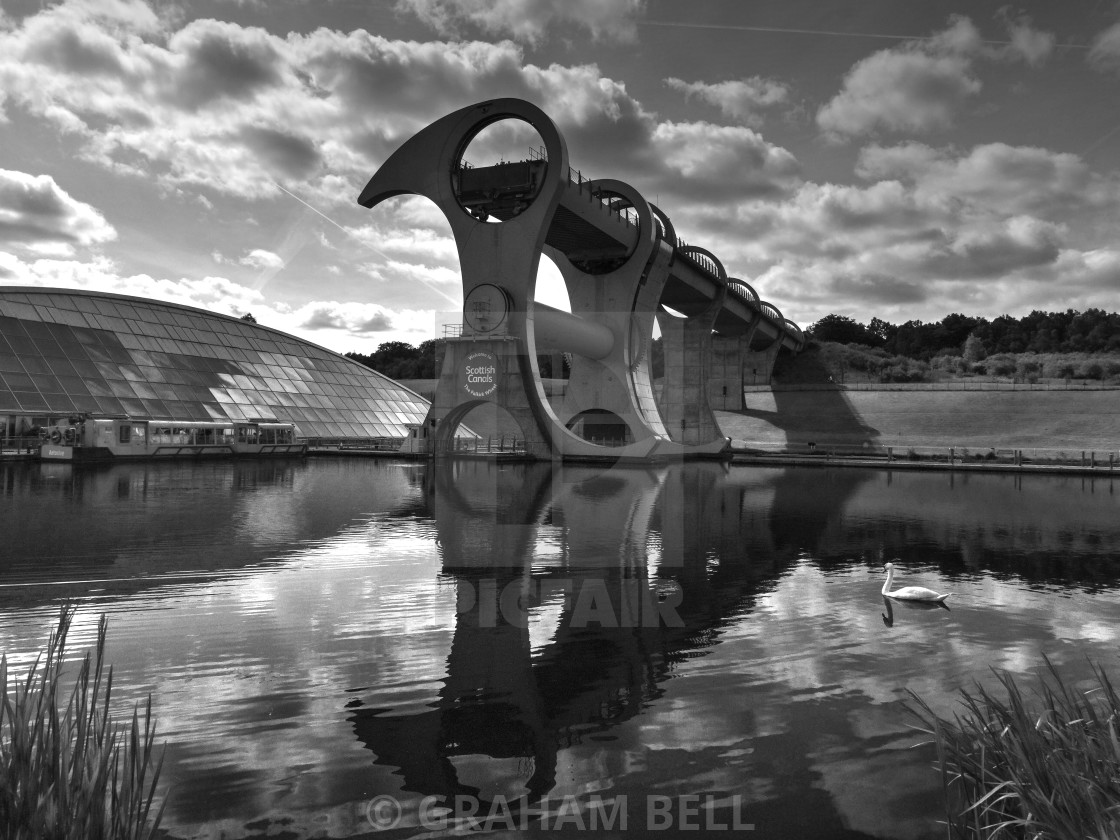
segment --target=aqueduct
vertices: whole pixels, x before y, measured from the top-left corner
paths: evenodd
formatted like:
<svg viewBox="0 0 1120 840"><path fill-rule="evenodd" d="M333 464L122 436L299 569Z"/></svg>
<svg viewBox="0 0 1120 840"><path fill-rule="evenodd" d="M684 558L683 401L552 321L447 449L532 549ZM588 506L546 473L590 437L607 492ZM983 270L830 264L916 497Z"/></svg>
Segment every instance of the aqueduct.
<svg viewBox="0 0 1120 840"><path fill-rule="evenodd" d="M498 99L461 109L424 128L393 153L367 184L357 201L368 209L396 195L419 194L433 201L449 222L460 258L464 304L461 336L449 338L432 406L423 425L405 445L414 451L443 452L462 419L479 403L495 403L510 413L524 431L526 454L541 459L639 459L716 456L726 451L730 442L720 434L712 409L742 409L744 384L767 383L779 351L797 352L805 345L802 331L744 281L730 277L713 253L679 240L668 216L628 184L615 180L587 180L570 168L566 143L553 121L536 105L517 99ZM482 130L502 120L521 120L535 128L543 142L542 150L521 161L474 168L463 158L469 144ZM542 252L560 268L571 303L571 314L535 301L535 285ZM562 397L549 400L536 357L549 352L565 353L570 362L570 376ZM655 398L649 353L656 322L664 340L665 374L660 396ZM589 427L607 431L596 443L586 431Z"/></svg>

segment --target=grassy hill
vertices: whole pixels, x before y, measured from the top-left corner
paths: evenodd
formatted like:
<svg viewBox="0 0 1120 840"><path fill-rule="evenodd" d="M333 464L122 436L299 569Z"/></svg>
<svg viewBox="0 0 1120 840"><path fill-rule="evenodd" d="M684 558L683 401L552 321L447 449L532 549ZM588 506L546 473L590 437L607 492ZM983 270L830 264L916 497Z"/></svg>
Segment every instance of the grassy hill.
<svg viewBox="0 0 1120 840"><path fill-rule="evenodd" d="M766 447L783 446L801 447L809 442L855 446L920 446L990 448L1117 450L1120 446L1120 391L1072 389L1051 391L845 390L764 391L747 394L747 410L741 413L716 412L723 432L737 441Z"/></svg>

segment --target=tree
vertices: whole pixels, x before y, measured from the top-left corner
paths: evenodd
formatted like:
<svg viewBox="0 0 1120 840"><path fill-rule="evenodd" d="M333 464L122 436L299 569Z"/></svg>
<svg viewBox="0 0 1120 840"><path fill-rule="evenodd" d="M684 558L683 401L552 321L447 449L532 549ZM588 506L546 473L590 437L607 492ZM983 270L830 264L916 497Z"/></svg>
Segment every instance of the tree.
<svg viewBox="0 0 1120 840"><path fill-rule="evenodd" d="M892 339L897 331L898 327L877 317L873 317L868 325L867 330L874 335L879 338L882 344Z"/></svg>
<svg viewBox="0 0 1120 840"><path fill-rule="evenodd" d="M879 346L882 342L879 336L869 331L867 327L851 318L843 315L830 314L822 318L810 327L808 331L812 338L819 342L855 343L871 346Z"/></svg>
<svg viewBox="0 0 1120 840"><path fill-rule="evenodd" d="M968 336L963 345L962 354L965 360L970 363L975 363L984 359L987 355L983 342L975 332Z"/></svg>

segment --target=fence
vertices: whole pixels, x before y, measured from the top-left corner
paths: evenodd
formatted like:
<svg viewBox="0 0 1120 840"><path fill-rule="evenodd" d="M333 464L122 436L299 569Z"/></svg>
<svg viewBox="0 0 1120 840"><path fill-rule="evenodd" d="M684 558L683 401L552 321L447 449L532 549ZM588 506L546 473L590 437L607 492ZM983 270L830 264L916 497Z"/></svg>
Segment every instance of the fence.
<svg viewBox="0 0 1120 840"><path fill-rule="evenodd" d="M320 450L344 450L390 452L397 452L402 443L402 438L383 437L373 438L325 438L318 437L305 439L309 451Z"/></svg>
<svg viewBox="0 0 1120 840"><path fill-rule="evenodd" d="M14 436L0 435L0 455L11 456L32 454L38 451L42 441L39 435L27 436Z"/></svg>
<svg viewBox="0 0 1120 840"><path fill-rule="evenodd" d="M774 383L767 385L743 385L744 393L776 391L819 391L842 390L873 391L1027 391L1074 390L1079 391L1102 390L1120 390L1120 384L1080 380L1075 381L1061 380L1032 383L1004 381L953 380L955 381L916 383L850 382L842 383Z"/></svg>
<svg viewBox="0 0 1120 840"><path fill-rule="evenodd" d="M525 440L511 436L492 436L471 438L461 437L453 438L435 447L435 454L443 455L460 454L478 455L499 454L525 454Z"/></svg>
<svg viewBox="0 0 1120 840"><path fill-rule="evenodd" d="M959 447L955 446L891 445L817 444L809 443L775 448L751 447L750 454L781 456L797 456L827 461L835 458L839 460L869 460L890 463L904 463L955 466L975 466L1058 467L1120 472L1120 451L1075 449Z"/></svg>

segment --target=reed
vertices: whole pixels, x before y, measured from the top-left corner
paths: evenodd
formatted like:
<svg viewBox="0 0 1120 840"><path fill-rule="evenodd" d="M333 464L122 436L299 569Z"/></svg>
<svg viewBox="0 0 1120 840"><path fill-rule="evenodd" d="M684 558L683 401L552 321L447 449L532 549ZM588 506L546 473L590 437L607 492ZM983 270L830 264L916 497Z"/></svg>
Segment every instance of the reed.
<svg viewBox="0 0 1120 840"><path fill-rule="evenodd" d="M47 645L22 680L9 675L7 656L0 656L0 835L15 840L146 840L152 836L162 818L163 804L152 810L162 765L162 748L157 756L150 695L143 709L134 706L130 723L118 724L111 715L112 668L105 669L106 616L100 619L96 649L86 652L67 700L63 676L67 637L75 609L65 606Z"/></svg>
<svg viewBox="0 0 1120 840"><path fill-rule="evenodd" d="M996 672L1007 698L1001 699L978 684L973 692L961 691L964 709L951 720L939 718L925 702L912 693L909 710L922 721L921 730L932 736L941 770L949 838L1019 838L1055 840L1113 840L1120 837L1120 699L1101 666L1093 665L1096 687L1083 693L1071 688L1047 658L1047 670L1029 699L1010 674Z"/></svg>

